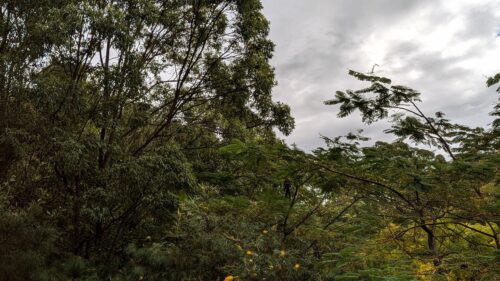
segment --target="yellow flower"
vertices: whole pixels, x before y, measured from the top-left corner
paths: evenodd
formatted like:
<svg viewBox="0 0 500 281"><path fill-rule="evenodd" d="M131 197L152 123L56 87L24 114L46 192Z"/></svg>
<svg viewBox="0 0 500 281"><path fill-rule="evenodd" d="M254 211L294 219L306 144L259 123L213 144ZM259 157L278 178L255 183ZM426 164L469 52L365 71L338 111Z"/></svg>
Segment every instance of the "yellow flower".
<svg viewBox="0 0 500 281"><path fill-rule="evenodd" d="M262 229L262 234L267 234L268 232L268 230L264 229L263 231Z"/></svg>
<svg viewBox="0 0 500 281"><path fill-rule="evenodd" d="M248 250L246 252L247 257L248 256L253 256L254 253L252 251Z"/></svg>
<svg viewBox="0 0 500 281"><path fill-rule="evenodd" d="M280 257L284 257L286 254L287 253L283 250L281 250L279 255Z"/></svg>
<svg viewBox="0 0 500 281"><path fill-rule="evenodd" d="M292 267L296 270L300 269L300 265L301 264L297 263Z"/></svg>
<svg viewBox="0 0 500 281"><path fill-rule="evenodd" d="M224 281L233 281L234 280L234 276L230 275L226 276L228 277L225 277Z"/></svg>

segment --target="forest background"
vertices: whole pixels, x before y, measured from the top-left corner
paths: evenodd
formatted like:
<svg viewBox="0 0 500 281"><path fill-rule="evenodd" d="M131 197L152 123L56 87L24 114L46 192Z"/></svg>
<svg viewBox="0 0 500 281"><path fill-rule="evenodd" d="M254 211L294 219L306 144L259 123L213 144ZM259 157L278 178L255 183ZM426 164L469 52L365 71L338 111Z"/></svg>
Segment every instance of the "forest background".
<svg viewBox="0 0 500 281"><path fill-rule="evenodd" d="M268 39L269 25L259 0L194 0L190 1L146 0L75 1L57 0L3 0L0 7L0 280L487 280L494 280L500 273L499 162L500 102L491 109L492 123L485 127L470 127L447 120L443 111L430 114L421 106L419 91L392 82L390 78L351 70L348 74L366 85L360 89L338 91L324 104L337 111L340 118L359 113L366 124L386 119L391 125L385 132L396 137L394 142L375 141L370 146L360 131L337 137L323 137L325 145L307 153L276 138L276 131L288 136L295 126L288 105L273 100L272 91L276 81L270 61L275 45ZM499 92L500 74L492 74L484 83Z"/></svg>

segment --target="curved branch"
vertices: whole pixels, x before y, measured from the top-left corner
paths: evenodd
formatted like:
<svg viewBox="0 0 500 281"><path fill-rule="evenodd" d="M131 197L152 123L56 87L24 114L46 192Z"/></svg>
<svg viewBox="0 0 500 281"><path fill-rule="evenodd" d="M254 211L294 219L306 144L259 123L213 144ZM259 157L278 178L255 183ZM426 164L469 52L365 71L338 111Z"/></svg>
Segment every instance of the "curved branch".
<svg viewBox="0 0 500 281"><path fill-rule="evenodd" d="M318 167L328 171L332 173L336 174L359 181L367 183L376 185L384 188L390 191L405 202L412 207L415 205L400 192L393 188L385 184L369 179L367 179L352 175L340 171L334 170L331 168L315 161L313 161L312 164Z"/></svg>

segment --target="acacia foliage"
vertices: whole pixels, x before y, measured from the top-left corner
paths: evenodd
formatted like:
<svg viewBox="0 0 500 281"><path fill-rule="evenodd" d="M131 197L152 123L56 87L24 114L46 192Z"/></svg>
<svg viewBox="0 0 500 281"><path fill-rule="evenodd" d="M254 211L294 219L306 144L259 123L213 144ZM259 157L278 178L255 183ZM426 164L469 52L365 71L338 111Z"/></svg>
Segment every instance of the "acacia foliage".
<svg viewBox="0 0 500 281"><path fill-rule="evenodd" d="M418 106L419 92L403 86L393 86L388 78L351 71L353 77L371 84L362 90L339 92L328 104L340 104L340 118L359 110L367 124L392 116L392 127L386 131L400 138L392 143L377 142L369 147L361 133L325 139L325 146L307 154L276 139L273 128L287 135L294 127L288 106L272 100L273 70L269 63L274 45L267 38L269 28L258 0L176 1L163 0L63 1L8 0L0 2L0 213L0 280L430 280L493 280L499 273L499 153L498 119L489 128L472 128L452 123L440 112L431 118ZM498 74L487 81L489 87L498 83ZM438 152L411 143L434 146ZM284 182L290 183L290 192L284 191Z"/></svg>

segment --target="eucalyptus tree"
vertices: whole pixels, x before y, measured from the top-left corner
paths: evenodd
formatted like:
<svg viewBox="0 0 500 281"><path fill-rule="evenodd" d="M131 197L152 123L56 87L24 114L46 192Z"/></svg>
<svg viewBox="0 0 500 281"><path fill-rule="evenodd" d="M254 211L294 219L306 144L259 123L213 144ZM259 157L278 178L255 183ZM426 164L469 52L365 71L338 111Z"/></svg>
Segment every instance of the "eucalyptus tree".
<svg viewBox="0 0 500 281"><path fill-rule="evenodd" d="M161 0L57 1L2 1L0 76L0 106L5 110L19 104L17 112L1 110L11 118L2 120L2 148L14 156L0 160L8 168L9 179L5 179L2 188L8 195L9 204L16 207L38 203L46 211L43 219L50 221L59 232L58 248L89 259L119 255L130 241L144 237L169 223L179 192L193 192L197 185L189 157L196 157L184 150L191 144L213 147L237 137L242 138L259 136L274 142L274 127L287 134L294 128L288 105L272 101L271 91L275 83L273 68L269 64L274 45L267 38L269 29L268 22L262 14L260 1L208 0L182 1ZM5 139L11 139L9 146L3 145Z"/></svg>

